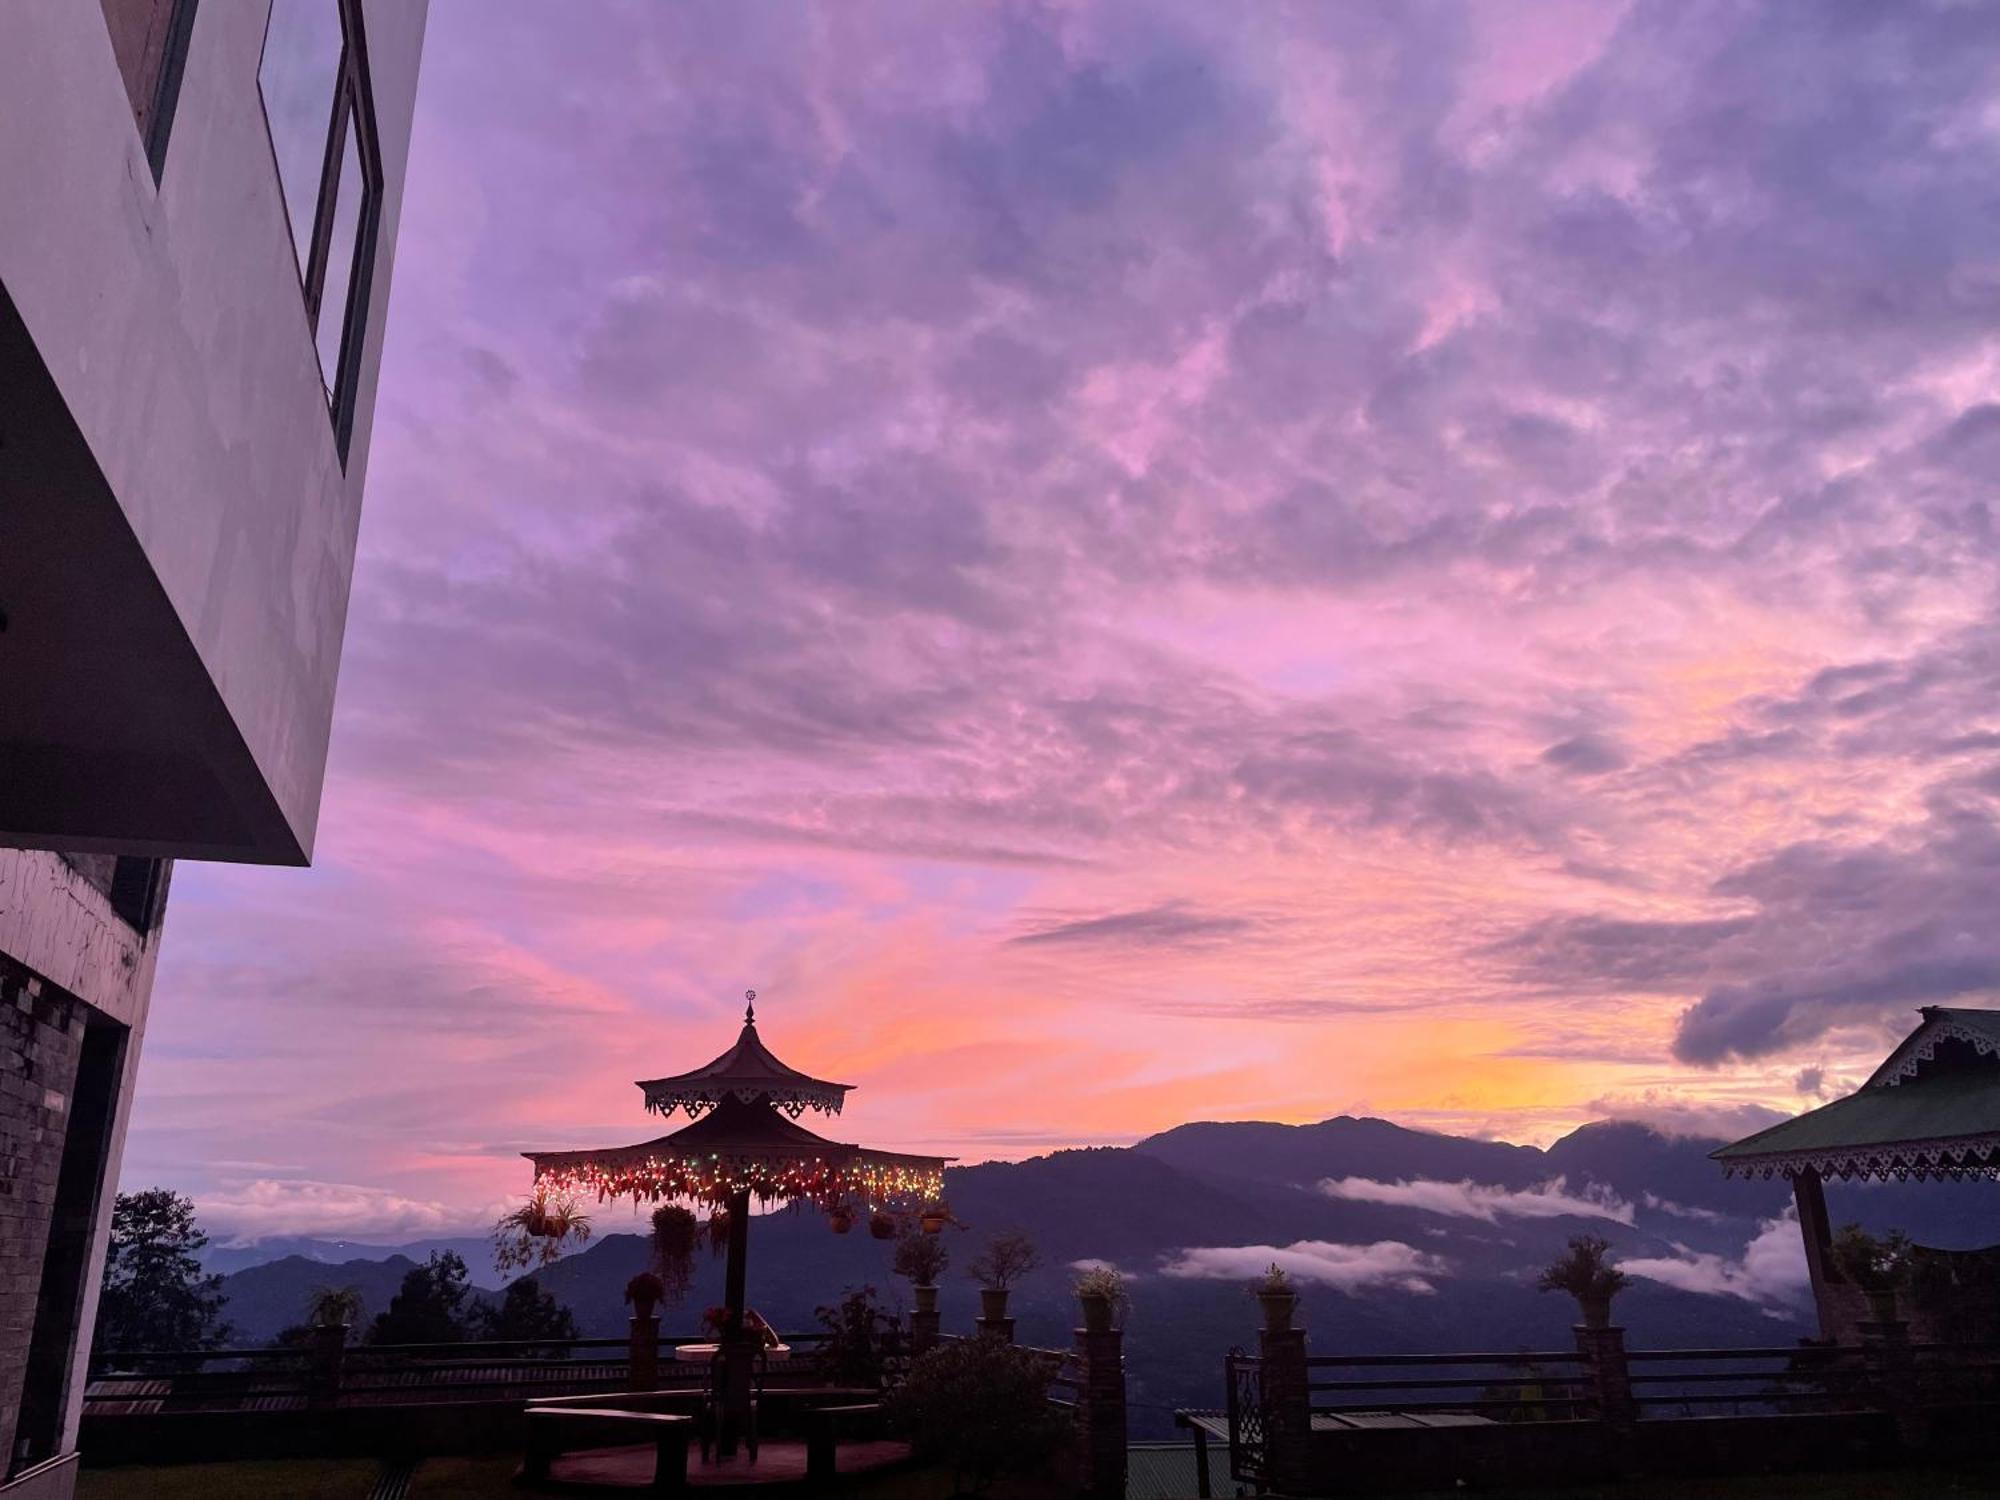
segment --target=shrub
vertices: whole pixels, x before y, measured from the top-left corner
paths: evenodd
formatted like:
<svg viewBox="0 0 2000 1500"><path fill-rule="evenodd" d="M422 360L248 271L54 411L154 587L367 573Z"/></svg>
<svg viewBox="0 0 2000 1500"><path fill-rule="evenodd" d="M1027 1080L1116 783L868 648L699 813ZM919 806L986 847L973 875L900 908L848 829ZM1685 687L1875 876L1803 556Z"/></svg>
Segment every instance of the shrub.
<svg viewBox="0 0 2000 1500"><path fill-rule="evenodd" d="M1069 1423L1048 1403L1049 1365L1032 1352L993 1338L972 1338L938 1345L913 1362L906 1380L889 1396L888 1412L924 1458L950 1465L958 1490L975 1493L1003 1474L1043 1471L1069 1433Z"/></svg>
<svg viewBox="0 0 2000 1500"><path fill-rule="evenodd" d="M1295 1285L1287 1272L1274 1261L1262 1275L1253 1282L1250 1289L1253 1295L1296 1295Z"/></svg>
<svg viewBox="0 0 2000 1500"><path fill-rule="evenodd" d="M1870 1235L1857 1223L1850 1223L1840 1229L1831 1242L1831 1256L1842 1277L1866 1291L1890 1291L1902 1288L1910 1279L1914 1246L1903 1231L1894 1231L1881 1238Z"/></svg>
<svg viewBox="0 0 2000 1500"><path fill-rule="evenodd" d="M1540 1290L1565 1292L1580 1300L1610 1297L1629 1286L1631 1278L1608 1262L1609 1242L1600 1236L1587 1234L1570 1238L1566 1253L1541 1271L1537 1284Z"/></svg>
<svg viewBox="0 0 2000 1500"><path fill-rule="evenodd" d="M968 1265L968 1274L983 1287L995 1290L1008 1290L1023 1276L1037 1268L1040 1263L1039 1252L1029 1236L1016 1231L994 1235Z"/></svg>
<svg viewBox="0 0 2000 1500"><path fill-rule="evenodd" d="M309 1297L307 1321L312 1327L328 1328L352 1325L359 1318L363 1305L363 1295L356 1286L347 1285L338 1287L322 1286L314 1288Z"/></svg>
<svg viewBox="0 0 2000 1500"><path fill-rule="evenodd" d="M901 1330L895 1318L879 1307L873 1287L849 1289L837 1304L817 1308L816 1317L827 1337L816 1355L820 1372L831 1384L869 1387L882 1386L890 1362L900 1357L903 1351Z"/></svg>
<svg viewBox="0 0 2000 1500"><path fill-rule="evenodd" d="M893 1274L904 1277L916 1285L935 1285L949 1263L949 1253L940 1235L922 1233L920 1229L907 1227L897 1241L892 1262Z"/></svg>

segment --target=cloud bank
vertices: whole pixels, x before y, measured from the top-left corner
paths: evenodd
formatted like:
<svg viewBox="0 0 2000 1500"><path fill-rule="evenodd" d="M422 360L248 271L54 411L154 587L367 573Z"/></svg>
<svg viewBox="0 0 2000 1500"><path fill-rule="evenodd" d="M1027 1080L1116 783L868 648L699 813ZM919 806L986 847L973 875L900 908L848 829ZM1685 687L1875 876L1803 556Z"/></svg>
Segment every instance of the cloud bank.
<svg viewBox="0 0 2000 1500"><path fill-rule="evenodd" d="M1308 1239L1283 1246L1187 1247L1161 1263L1160 1274L1178 1279L1253 1280L1275 1263L1299 1283L1328 1286L1349 1294L1381 1289L1420 1295L1435 1294L1434 1279L1448 1272L1447 1261L1398 1241L1380 1241L1360 1246Z"/></svg>
<svg viewBox="0 0 2000 1500"><path fill-rule="evenodd" d="M1804 1301L1809 1291L1809 1276L1797 1219L1788 1211L1784 1217L1760 1223L1758 1234L1747 1243L1741 1257L1731 1258L1678 1246L1676 1257L1621 1259L1618 1267L1629 1274L1689 1292L1735 1297L1752 1303L1794 1305Z"/></svg>
<svg viewBox="0 0 2000 1500"><path fill-rule="evenodd" d="M1357 1177L1322 1180L1319 1190L1332 1198L1399 1206L1448 1216L1470 1218L1497 1224L1501 1218L1536 1219L1571 1217L1603 1219L1629 1225L1633 1222L1633 1206L1594 1182L1572 1193L1561 1175L1541 1184L1527 1189L1511 1189L1464 1180L1453 1182L1419 1179L1388 1183Z"/></svg>

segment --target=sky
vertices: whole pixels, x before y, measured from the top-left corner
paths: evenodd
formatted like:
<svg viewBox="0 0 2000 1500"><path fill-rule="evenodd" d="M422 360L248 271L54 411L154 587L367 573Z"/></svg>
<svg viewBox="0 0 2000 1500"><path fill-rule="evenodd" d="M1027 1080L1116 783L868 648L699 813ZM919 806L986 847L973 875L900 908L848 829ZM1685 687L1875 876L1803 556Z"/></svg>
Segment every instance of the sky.
<svg viewBox="0 0 2000 1500"><path fill-rule="evenodd" d="M415 1235L476 1225L529 1184L520 1150L626 1143L659 1133L632 1082L701 1063L731 1042L750 986L766 1041L795 1067L859 1085L836 1136L975 1159L1130 1140L1189 1119L1380 1115L1414 1126L1537 1142L1604 1115L1737 1134L1855 1087L1925 1003L1989 1003L2000 984L2000 561L1990 495L2000 448L2000 15L1981 5L1045 3L780 5L433 0L317 858L312 870L178 867L123 1178L189 1190L221 1232Z"/></svg>

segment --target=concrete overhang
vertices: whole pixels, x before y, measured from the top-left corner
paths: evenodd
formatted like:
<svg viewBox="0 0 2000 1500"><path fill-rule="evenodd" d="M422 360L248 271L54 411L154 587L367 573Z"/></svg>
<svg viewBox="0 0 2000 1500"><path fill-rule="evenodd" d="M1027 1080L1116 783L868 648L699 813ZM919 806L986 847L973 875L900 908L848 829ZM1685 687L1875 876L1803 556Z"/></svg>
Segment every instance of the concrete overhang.
<svg viewBox="0 0 2000 1500"><path fill-rule="evenodd" d="M258 862L304 863L310 849L278 804L5 290L0 286L0 631L0 844Z"/></svg>

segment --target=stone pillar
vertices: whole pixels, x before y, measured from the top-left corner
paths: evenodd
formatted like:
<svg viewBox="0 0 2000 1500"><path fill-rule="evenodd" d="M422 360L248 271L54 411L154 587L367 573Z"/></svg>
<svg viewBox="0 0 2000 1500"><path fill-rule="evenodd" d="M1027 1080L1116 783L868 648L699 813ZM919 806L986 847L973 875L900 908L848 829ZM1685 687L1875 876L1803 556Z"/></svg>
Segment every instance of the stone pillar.
<svg viewBox="0 0 2000 1500"><path fill-rule="evenodd" d="M981 1316L976 1320L978 1332L982 1336L998 1338L1007 1343L1013 1343L1016 1322L1007 1312L1009 1294L1006 1290L994 1288L981 1288Z"/></svg>
<svg viewBox="0 0 2000 1500"><path fill-rule="evenodd" d="M654 1391L659 1386L659 1320L657 1315L636 1316L631 1317L629 1339L630 1389L637 1391Z"/></svg>
<svg viewBox="0 0 2000 1500"><path fill-rule="evenodd" d="M1576 1346L1582 1358L1585 1406L1581 1414L1619 1431L1629 1429L1638 1419L1638 1409L1633 1393L1622 1328L1575 1325L1574 1330Z"/></svg>
<svg viewBox="0 0 2000 1500"><path fill-rule="evenodd" d="M910 1316L910 1352L913 1357L919 1356L937 1344L941 1329L941 1320L937 1305L939 1289L934 1285L918 1285L913 1288L915 1305Z"/></svg>
<svg viewBox="0 0 2000 1500"><path fill-rule="evenodd" d="M1910 1343L1908 1323L1897 1317L1883 1320L1870 1319L1859 1323L1864 1364L1872 1392L1894 1421L1899 1442L1906 1451L1921 1452L1929 1445L1929 1422L1919 1402L1914 1354Z"/></svg>
<svg viewBox="0 0 2000 1500"><path fill-rule="evenodd" d="M1261 1382L1267 1480L1270 1488L1285 1494L1309 1494L1316 1488L1312 1462L1306 1333L1300 1328L1271 1329L1268 1325L1260 1332Z"/></svg>
<svg viewBox="0 0 2000 1500"><path fill-rule="evenodd" d="M337 1404L340 1392L345 1349L349 1328L347 1324L315 1326L311 1331L308 1354L307 1402L311 1408L329 1408Z"/></svg>
<svg viewBox="0 0 2000 1500"><path fill-rule="evenodd" d="M1078 1414L1082 1455L1082 1493L1092 1500L1124 1500L1127 1484L1127 1422L1125 1374L1122 1356L1122 1329L1089 1330L1079 1328L1075 1334L1077 1355L1081 1368Z"/></svg>

